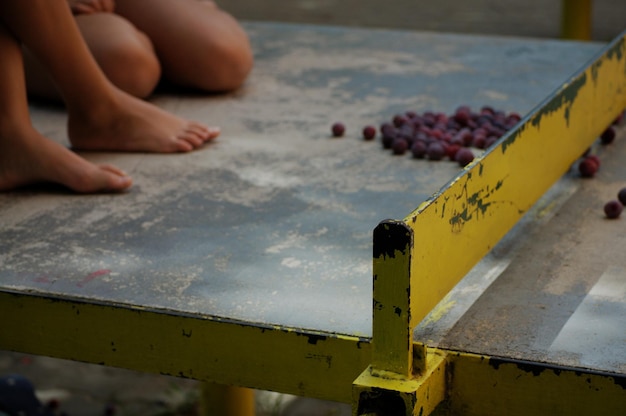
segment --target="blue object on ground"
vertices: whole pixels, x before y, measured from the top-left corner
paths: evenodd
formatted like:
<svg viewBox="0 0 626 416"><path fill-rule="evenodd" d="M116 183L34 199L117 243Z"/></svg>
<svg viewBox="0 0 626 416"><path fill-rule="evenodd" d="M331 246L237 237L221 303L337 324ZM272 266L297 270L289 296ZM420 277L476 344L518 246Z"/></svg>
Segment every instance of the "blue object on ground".
<svg viewBox="0 0 626 416"><path fill-rule="evenodd" d="M33 385L30 381L21 375L12 374L0 377L0 415L5 414L9 416L53 416L52 412L36 398Z"/></svg>

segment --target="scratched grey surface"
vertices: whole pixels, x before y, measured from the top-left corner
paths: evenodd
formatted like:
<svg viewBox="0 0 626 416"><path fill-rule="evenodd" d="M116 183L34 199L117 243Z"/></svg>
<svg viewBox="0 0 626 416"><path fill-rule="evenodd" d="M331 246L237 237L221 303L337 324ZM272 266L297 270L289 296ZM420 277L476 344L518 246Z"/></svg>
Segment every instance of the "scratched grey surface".
<svg viewBox="0 0 626 416"><path fill-rule="evenodd" d="M244 88L226 96L159 96L153 102L173 112L223 127L223 136L214 144L192 154L170 155L91 153L83 155L92 161L114 163L132 175L136 185L124 195L77 196L47 189L32 189L0 195L0 289L12 290L240 320L248 322L364 336L371 335L371 233L379 220L403 217L460 171L453 163L435 163L390 156L377 144L358 140L359 130L367 123L379 123L404 110L450 112L462 103L477 107L485 104L525 114L602 48L599 44L304 26L247 23L256 54L256 67ZM66 143L64 111L33 106L34 125L54 140ZM348 125L347 138L329 139L329 125L339 119Z"/></svg>

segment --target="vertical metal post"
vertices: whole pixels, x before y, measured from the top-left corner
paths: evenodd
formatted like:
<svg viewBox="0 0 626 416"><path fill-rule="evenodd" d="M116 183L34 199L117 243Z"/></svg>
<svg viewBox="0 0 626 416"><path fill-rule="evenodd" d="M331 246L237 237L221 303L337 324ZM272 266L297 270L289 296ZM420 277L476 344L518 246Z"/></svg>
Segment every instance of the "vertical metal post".
<svg viewBox="0 0 626 416"><path fill-rule="evenodd" d="M206 382L201 384L201 391L199 415L206 416L255 416L255 397L254 390L245 388L237 387Z"/></svg>
<svg viewBox="0 0 626 416"><path fill-rule="evenodd" d="M376 370L390 371L411 378L413 371L413 351L412 347L411 306L410 272L412 240L412 230L401 221L388 220L380 223L374 231L373 264L374 274L373 303L373 345L372 367ZM426 366L418 364L419 368Z"/></svg>
<svg viewBox="0 0 626 416"><path fill-rule="evenodd" d="M592 7L591 0L562 0L561 15L561 37L565 39L582 40L591 40L592 18Z"/></svg>

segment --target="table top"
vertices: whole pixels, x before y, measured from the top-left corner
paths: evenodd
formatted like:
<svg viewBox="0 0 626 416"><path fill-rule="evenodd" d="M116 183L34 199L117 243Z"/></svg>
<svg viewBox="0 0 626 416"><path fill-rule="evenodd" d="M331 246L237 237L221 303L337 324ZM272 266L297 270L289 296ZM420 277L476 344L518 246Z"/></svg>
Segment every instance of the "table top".
<svg viewBox="0 0 626 416"><path fill-rule="evenodd" d="M419 161L407 156L392 156L376 142L365 142L359 138L361 127L389 120L394 114L407 110L452 112L458 105L490 106L526 114L602 48L601 44L543 40L260 23L246 23L255 51L256 65L245 87L228 95L158 95L153 102L175 113L222 127L220 140L194 153L170 155L105 153L83 153L89 160L116 164L134 177L135 186L122 195L73 195L54 188L32 188L0 195L0 289L116 305L131 305L174 313L221 317L238 321L367 337L371 336L372 296L372 229L385 218L402 218L459 173L456 163ZM65 113L60 109L32 106L33 124L50 138L65 143ZM346 138L330 139L330 124L338 120L347 124ZM580 304L591 284L576 287L573 304ZM467 333L461 331L449 344L464 347ZM549 308L553 301L548 295L532 304ZM551 341L567 343L573 333L562 330L562 337ZM565 288L555 285L553 295L561 295Z"/></svg>

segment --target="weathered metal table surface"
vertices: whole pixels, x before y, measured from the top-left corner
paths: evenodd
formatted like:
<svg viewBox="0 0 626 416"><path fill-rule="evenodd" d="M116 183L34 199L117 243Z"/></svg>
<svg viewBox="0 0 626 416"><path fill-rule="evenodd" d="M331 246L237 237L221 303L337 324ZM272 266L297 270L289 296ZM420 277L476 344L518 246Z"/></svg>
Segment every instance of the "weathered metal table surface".
<svg viewBox="0 0 626 416"><path fill-rule="evenodd" d="M377 124L404 110L452 112L458 105L490 106L525 114L602 48L601 44L272 24L247 23L256 53L256 66L244 89L225 96L158 96L154 102L178 114L223 127L219 141L195 153L177 155L84 153L89 160L115 163L133 176L136 185L126 194L79 196L52 189L31 189L0 195L0 290L114 305L129 305L187 315L214 316L242 322L367 337L371 336L372 296L372 229L382 219L404 217L460 171L456 163L435 163L391 156L377 144L360 141L360 128L368 123ZM537 276L551 272L550 253L573 253L575 243L596 234L600 240L611 234L623 241L623 222L604 222L588 214L586 219L557 228L540 246L529 243L537 261L519 260L520 267L537 269L521 290L507 288L509 271L499 278L471 310L448 342L461 348L494 348L493 353L508 353L489 343L493 337L479 338L491 316L481 317L483 302L501 318L493 324L517 340L513 346L542 353L569 343L573 334L565 323L585 306L593 307L594 283L625 275L623 255L599 268L597 257L589 262L587 279L575 285L564 275L554 276L551 286L538 288ZM52 139L65 142L65 112L48 108L32 107L35 126ZM512 304L505 315L498 314L503 292L518 292L540 292L530 304ZM547 327L508 327L503 318L523 312L551 324ZM329 139L329 125L338 119L348 125L346 138ZM553 309L565 303L570 306L569 316ZM617 154L606 171L619 166ZM624 314L623 301L614 305ZM592 181L584 185L594 193Z"/></svg>

